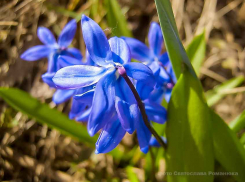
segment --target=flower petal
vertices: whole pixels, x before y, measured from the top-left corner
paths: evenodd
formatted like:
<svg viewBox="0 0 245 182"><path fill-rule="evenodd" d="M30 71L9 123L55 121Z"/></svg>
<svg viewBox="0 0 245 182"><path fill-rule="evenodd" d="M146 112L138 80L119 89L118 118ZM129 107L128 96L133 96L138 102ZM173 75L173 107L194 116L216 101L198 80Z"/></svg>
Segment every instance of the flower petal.
<svg viewBox="0 0 245 182"><path fill-rule="evenodd" d="M97 66L93 60L91 58L88 52L88 50L86 50L86 65Z"/></svg>
<svg viewBox="0 0 245 182"><path fill-rule="evenodd" d="M106 123L110 120L115 113L115 84L116 78L115 71L112 71L100 79L96 86L94 95L93 100L92 110L89 118L88 125L88 131L91 136L92 136L96 133L103 127L104 127Z"/></svg>
<svg viewBox="0 0 245 182"><path fill-rule="evenodd" d="M80 94L74 96L74 99L80 102L89 104L90 106L92 103L94 94L95 90L96 89L91 89L93 90L90 90L84 93Z"/></svg>
<svg viewBox="0 0 245 182"><path fill-rule="evenodd" d="M84 112L85 107L86 109L86 104L79 102L74 99L73 98L71 110L69 113L69 118L72 119L73 119L83 112Z"/></svg>
<svg viewBox="0 0 245 182"><path fill-rule="evenodd" d="M54 36L50 30L44 27L39 27L37 31L37 35L41 42L47 45L55 45L57 44L56 40Z"/></svg>
<svg viewBox="0 0 245 182"><path fill-rule="evenodd" d="M120 122L118 121L120 120L114 120L116 121L112 121L106 124L101 133L96 143L96 154L109 152L115 148L120 142L124 136L126 132L125 131L122 127Z"/></svg>
<svg viewBox="0 0 245 182"><path fill-rule="evenodd" d="M69 56L60 56L59 55L58 60L59 65L61 68L74 65L81 65L83 64L81 60L76 59Z"/></svg>
<svg viewBox="0 0 245 182"><path fill-rule="evenodd" d="M85 65L78 65L74 66L70 66L60 69L55 75L53 79L53 80L55 84L58 88L69 89L76 89L82 87L88 86L93 84L99 81L100 78L106 73L106 69L102 67L97 67Z"/></svg>
<svg viewBox="0 0 245 182"><path fill-rule="evenodd" d="M149 149L149 142L151 137L151 133L144 123L142 116L140 116L140 118L139 122L135 122L137 134L137 136L140 148L143 153L147 153Z"/></svg>
<svg viewBox="0 0 245 182"><path fill-rule="evenodd" d="M143 62L149 62L153 61L154 57L150 50L149 49L145 44L138 40L133 38L123 37L122 37L126 42L128 45L130 49L131 55L132 58Z"/></svg>
<svg viewBox="0 0 245 182"><path fill-rule="evenodd" d="M50 47L43 45L38 45L36 46L35 46L31 48L30 48L23 53L20 57L21 57L21 59L28 61L35 61L42 58L46 57L53 51Z"/></svg>
<svg viewBox="0 0 245 182"><path fill-rule="evenodd" d="M167 118L167 113L166 109L159 104L153 102L147 101L145 101L144 104L145 104L145 108L147 115L149 119L150 120L160 124L164 124L166 122Z"/></svg>
<svg viewBox="0 0 245 182"><path fill-rule="evenodd" d="M52 99L55 104L60 104L68 100L75 94L76 90L62 90L58 89L54 94Z"/></svg>
<svg viewBox="0 0 245 182"><path fill-rule="evenodd" d="M150 94L153 90L154 89L154 85L148 84L143 81L137 81L136 85L136 89L141 99L144 100L148 98L149 98Z"/></svg>
<svg viewBox="0 0 245 182"><path fill-rule="evenodd" d="M75 35L77 27L77 24L75 19L74 19L70 21L69 21L66 26L65 26L60 34L58 39L58 43L61 48L67 48L71 43Z"/></svg>
<svg viewBox="0 0 245 182"><path fill-rule="evenodd" d="M116 93L115 101L115 105L118 116L123 128L129 133L131 134L134 132L135 128L134 123L138 121L137 120L139 113L138 106L133 94L129 87L125 81L121 76L117 81L116 84L115 90L116 89L115 95Z"/></svg>
<svg viewBox="0 0 245 182"><path fill-rule="evenodd" d="M92 59L97 65L101 66L105 66L109 64L111 62L112 64L112 55L108 41L103 31L99 26L98 24L88 17L84 15L82 15L82 19L81 24L82 22L82 27L83 37L87 48L90 55Z"/></svg>
<svg viewBox="0 0 245 182"><path fill-rule="evenodd" d="M76 120L82 122L87 122L89 118L90 112L91 114L92 107L89 107L76 117Z"/></svg>
<svg viewBox="0 0 245 182"><path fill-rule="evenodd" d="M152 70L147 66L141 63L137 63L133 62L135 63L128 63L124 65L124 67L129 77L134 78L134 79L144 81L148 83L149 84L153 85L155 84L155 80Z"/></svg>
<svg viewBox="0 0 245 182"><path fill-rule="evenodd" d="M58 58L59 54L55 53L51 53L48 57L48 67L47 72L51 73L56 72L57 72L59 68L57 62L58 62Z"/></svg>
<svg viewBox="0 0 245 182"><path fill-rule="evenodd" d="M167 66L170 62L170 60L167 52L163 53L159 58L160 63L161 62L163 66Z"/></svg>
<svg viewBox="0 0 245 182"><path fill-rule="evenodd" d="M148 38L149 46L151 50L154 54L157 58L161 52L163 41L163 37L161 29L158 23L154 22L152 22L150 28L148 35Z"/></svg>
<svg viewBox="0 0 245 182"><path fill-rule="evenodd" d="M150 146L156 147L160 147L161 146L158 142L155 137L152 136L150 140ZM161 137L165 144L166 142L167 144L167 141L165 137Z"/></svg>
<svg viewBox="0 0 245 182"><path fill-rule="evenodd" d="M83 57L80 51L81 50L79 50L75 48L68 48L66 51L68 56L71 56L79 60L82 60Z"/></svg>
<svg viewBox="0 0 245 182"><path fill-rule="evenodd" d="M111 48L113 60L115 62L123 64L130 62L130 53L129 48L125 41L122 39L117 37L113 37L109 39L109 43Z"/></svg>
<svg viewBox="0 0 245 182"><path fill-rule="evenodd" d="M46 73L42 75L42 79L44 83L45 82L47 84L51 87L55 88L56 87L52 79L53 79L53 78L55 74L55 72L49 73L50 72L46 72Z"/></svg>

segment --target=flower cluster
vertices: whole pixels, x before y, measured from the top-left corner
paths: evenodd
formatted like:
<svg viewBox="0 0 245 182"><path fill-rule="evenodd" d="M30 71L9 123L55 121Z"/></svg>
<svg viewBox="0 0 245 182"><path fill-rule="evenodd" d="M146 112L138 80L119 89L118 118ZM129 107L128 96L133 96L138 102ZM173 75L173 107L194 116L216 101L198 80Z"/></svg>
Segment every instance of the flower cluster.
<svg viewBox="0 0 245 182"><path fill-rule="evenodd" d="M101 130L100 135L96 143L96 153L105 153L114 149L120 142L126 133L131 134L136 131L141 151L147 153L150 145L157 146L159 145L151 136L151 132L144 122L144 118L139 107L139 102L135 96L134 90L139 95L144 105L144 110L149 120L162 124L166 121L166 109L160 105L163 95L168 102L175 79L170 62L166 53L161 54L163 39L159 25L152 22L148 37L149 48L141 42L135 39L123 37L124 38L113 37L108 40L99 25L87 16L83 15L81 22L84 41L87 49L86 62L82 62L82 55L78 49L68 47L71 43L76 31L76 24L75 20L70 21L64 28L59 37L57 43L52 33L47 29L42 27L38 29L38 37L46 45L40 45L29 49L21 55L21 58L28 61L33 61L45 57L49 59L47 72L42 77L44 82L57 89L53 97L53 101L57 104L64 102L73 96L73 101L71 111L69 117L78 121L88 121L87 126L89 134L92 136ZM131 62L131 57L136 59L144 63ZM130 83L129 85L125 77L127 77Z"/></svg>

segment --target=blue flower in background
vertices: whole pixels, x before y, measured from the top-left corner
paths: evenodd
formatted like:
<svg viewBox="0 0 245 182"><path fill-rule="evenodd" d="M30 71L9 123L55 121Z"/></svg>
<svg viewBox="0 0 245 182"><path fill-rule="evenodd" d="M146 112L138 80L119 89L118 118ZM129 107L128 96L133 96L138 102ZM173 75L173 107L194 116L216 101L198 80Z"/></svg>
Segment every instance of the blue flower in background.
<svg viewBox="0 0 245 182"><path fill-rule="evenodd" d="M91 109L88 120L88 133L93 136L97 132L102 129L100 136L96 144L96 153L104 153L108 152L117 146L125 134L124 132L133 133L136 127L141 148L148 147L150 139L145 139L145 126L141 118L136 100L135 99L132 92L118 70L124 70L128 76L145 84L148 85L149 90L154 88L155 84L155 79L151 70L143 64L139 63L130 63L130 52L126 43L123 39L115 37L112 38L108 41L103 31L96 22L84 15L82 17L82 29L85 43L88 51L91 58L99 67L84 65L70 66L60 69L55 75L53 79L58 88L67 89L77 89L90 86L96 84L95 89L89 93L90 102L92 99ZM74 96L77 101L79 96ZM86 94L82 96L85 97Z"/></svg>
<svg viewBox="0 0 245 182"><path fill-rule="evenodd" d="M49 86L54 87L54 85L52 81L52 78L57 71L61 68L68 65L72 65L81 64L82 56L79 50L75 48L68 48L68 47L71 43L75 35L77 26L76 22L77 21L73 19L66 25L60 34L58 38L58 43L56 40L54 36L49 29L48 29L44 27L39 27L37 33L38 36L40 40L44 45L38 45L31 48L26 51L21 55L21 59L28 61L34 61L47 57L48 59L48 68L47 73L45 73L42 77L43 81L49 85ZM60 62L58 58L60 55L64 55L73 57L77 59L75 59L67 63L68 62Z"/></svg>
<svg viewBox="0 0 245 182"><path fill-rule="evenodd" d="M160 97L164 94L165 98L168 102L172 89L167 89L170 88L170 83L174 84L176 81L173 71L171 72L172 68L167 52L161 54L161 52L163 44L163 37L160 26L156 23L152 22L150 28L148 35L149 48L143 43L142 42L138 40L133 38L124 37L122 38L126 41L130 48L132 58L140 61L149 66L153 72L155 77L157 81L157 84L156 89L161 89L158 93ZM137 86L137 91L138 89L139 88L144 87L146 86L139 82ZM145 93L142 95L143 99L150 93L145 90ZM168 87L167 86L166 88L167 84L169 84ZM159 96L158 99L159 101Z"/></svg>

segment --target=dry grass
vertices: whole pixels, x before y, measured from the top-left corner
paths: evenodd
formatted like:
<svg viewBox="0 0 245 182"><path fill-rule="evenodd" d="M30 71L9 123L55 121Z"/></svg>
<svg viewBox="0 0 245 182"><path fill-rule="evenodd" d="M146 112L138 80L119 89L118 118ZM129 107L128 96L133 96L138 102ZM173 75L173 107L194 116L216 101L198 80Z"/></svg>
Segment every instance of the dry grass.
<svg viewBox="0 0 245 182"><path fill-rule="evenodd" d="M4 102L0 101L1 124L0 133L0 181L105 181L115 179L126 180L125 164L116 162L108 155L94 155L91 149L60 134L56 131L40 125L31 120L7 106ZM206 29L207 53L201 72L200 78L206 91L221 82L240 75L244 75L245 71L245 3L241 0L171 0L178 28L182 39L186 45L195 35ZM36 36L37 26L45 26L58 33L68 19L59 13L47 9L45 0L0 0L0 86L11 86L23 89L39 99L50 103L53 90L49 90L46 84L41 81L40 75L44 73L47 65L45 60L34 62L25 62L18 57L23 51L32 46L40 43ZM145 40L150 22L158 20L153 0L120 0L128 18L130 27L137 39ZM227 96L214 106L215 110L228 122L245 109L244 98L244 87L239 89L227 91L234 94ZM85 1L69 0L52 0L48 3L79 12L87 9L91 5ZM144 161L140 161L135 168L139 177L144 182L144 172L141 168ZM74 44L83 50L84 46L80 32L78 32ZM157 176L159 181L163 181L164 164ZM58 109L68 112L68 106L62 105Z"/></svg>

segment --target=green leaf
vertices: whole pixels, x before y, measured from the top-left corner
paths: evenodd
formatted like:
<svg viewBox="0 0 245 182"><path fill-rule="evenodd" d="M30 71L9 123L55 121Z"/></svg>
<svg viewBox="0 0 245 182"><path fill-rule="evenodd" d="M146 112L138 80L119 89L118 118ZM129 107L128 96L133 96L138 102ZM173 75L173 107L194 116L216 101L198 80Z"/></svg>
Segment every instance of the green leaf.
<svg viewBox="0 0 245 182"><path fill-rule="evenodd" d="M211 111L211 115L213 122L213 135L214 141L215 157L218 161L227 171L232 172L236 172L239 174L237 175L233 175L233 176L236 180L240 182L244 182L245 180L245 151L235 134L221 118L216 114L213 111L209 110Z"/></svg>
<svg viewBox="0 0 245 182"><path fill-rule="evenodd" d="M180 77L172 92L172 96L168 108L168 119L166 129L166 133L168 144L166 152L167 171L174 174L175 171L180 172L198 172L201 174L210 172L214 170L213 142L209 110L204 98L202 88L199 81L192 76L187 70ZM213 175L168 175L168 182L197 182L209 182L213 181Z"/></svg>
<svg viewBox="0 0 245 182"><path fill-rule="evenodd" d="M243 111L240 115L231 122L229 124L230 128L236 133L245 128L245 111Z"/></svg>
<svg viewBox="0 0 245 182"><path fill-rule="evenodd" d="M238 86L244 82L244 76L238 76L240 77L233 78L215 87L214 88L214 89L207 91L205 95L206 95L208 105L211 106L218 102L219 100L223 98L226 94L225 94L221 92L227 89L231 89L234 88Z"/></svg>
<svg viewBox="0 0 245 182"><path fill-rule="evenodd" d="M112 34L115 36L119 36L117 37L124 36L131 37L132 35L131 31L129 30L125 16L122 12L120 7L117 1L118 0L105 0L105 4L107 11L107 21L110 27L111 29L112 27Z"/></svg>
<svg viewBox="0 0 245 182"><path fill-rule="evenodd" d="M73 18L77 20L80 20L81 19L81 15L85 12L79 13L77 13L73 11L68 10L62 7L52 5L51 3L44 3L44 4L47 8L48 10L52 10L57 12L65 16L67 16Z"/></svg>
<svg viewBox="0 0 245 182"><path fill-rule="evenodd" d="M27 115L31 118L35 119L42 124L47 124L51 128L57 129L59 131L63 134L67 135L84 143L94 148L98 136L91 137L88 133L86 127L78 123L73 120L71 120L65 115L61 113L56 109L52 109L46 104L41 103L36 99L32 97L27 93L18 89L14 88L0 88L0 96L11 106L15 109ZM114 149L110 154L117 158L121 158L123 155L121 151Z"/></svg>
<svg viewBox="0 0 245 182"><path fill-rule="evenodd" d="M130 182L139 182L138 178L135 172L134 171L134 167L130 166L129 166L125 168L127 169L126 170L127 176Z"/></svg>
<svg viewBox="0 0 245 182"><path fill-rule="evenodd" d="M185 68L187 68L193 76L197 78L194 70L191 64L183 46L180 40L177 29L172 10L171 5L169 0L155 0L156 5L161 27L163 34L165 43L173 68L174 71L177 78L178 79Z"/></svg>
<svg viewBox="0 0 245 182"><path fill-rule="evenodd" d="M205 33L204 31L202 34L195 36L191 42L187 47L186 51L189 58L194 68L197 75L199 75L201 66L203 61L205 57L206 50Z"/></svg>

